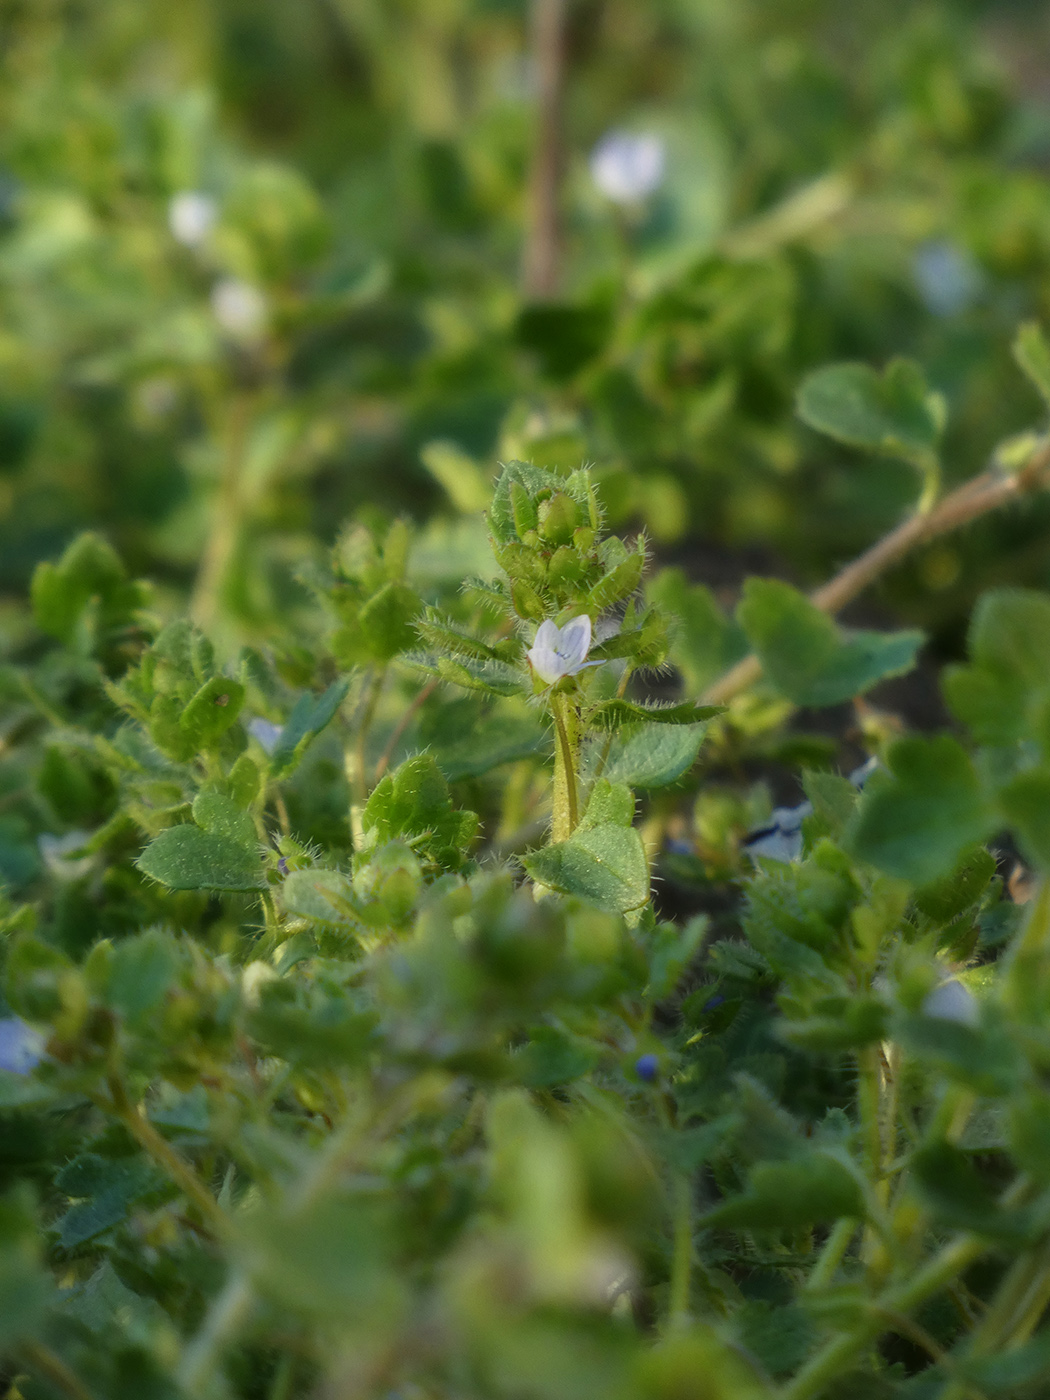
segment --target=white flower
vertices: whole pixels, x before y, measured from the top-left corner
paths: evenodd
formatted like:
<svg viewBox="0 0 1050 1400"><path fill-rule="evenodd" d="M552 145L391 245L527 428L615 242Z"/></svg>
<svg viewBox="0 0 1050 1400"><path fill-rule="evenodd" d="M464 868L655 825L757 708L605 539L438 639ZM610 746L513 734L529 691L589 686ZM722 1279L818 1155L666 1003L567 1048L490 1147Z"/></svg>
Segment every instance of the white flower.
<svg viewBox="0 0 1050 1400"><path fill-rule="evenodd" d="M590 171L595 184L604 196L615 203L629 204L645 199L659 187L664 177L666 154L663 141L657 135L612 131L605 135L594 148L590 160Z"/></svg>
<svg viewBox="0 0 1050 1400"><path fill-rule="evenodd" d="M263 294L253 285L235 278L226 278L217 282L212 290L211 299L212 310L221 328L232 336L243 339L257 339L264 330L267 316L267 305Z"/></svg>
<svg viewBox="0 0 1050 1400"><path fill-rule="evenodd" d="M217 218L217 209L215 201L207 195L197 191L181 191L170 200L168 211L168 224L173 237L181 244L193 248L200 246L206 238Z"/></svg>
<svg viewBox="0 0 1050 1400"><path fill-rule="evenodd" d="M549 619L539 625L532 648L526 653L534 672L545 684L552 685L565 676L572 676L589 666L598 666L601 662L588 662L586 658L591 645L591 619L585 614L572 619L561 628Z"/></svg>

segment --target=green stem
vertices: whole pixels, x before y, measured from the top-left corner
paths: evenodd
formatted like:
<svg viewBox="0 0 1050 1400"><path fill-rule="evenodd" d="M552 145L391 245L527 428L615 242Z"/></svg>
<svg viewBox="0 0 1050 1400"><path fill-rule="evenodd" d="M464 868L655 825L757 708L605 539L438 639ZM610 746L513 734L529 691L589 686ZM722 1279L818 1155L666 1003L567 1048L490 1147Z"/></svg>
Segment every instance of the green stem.
<svg viewBox="0 0 1050 1400"><path fill-rule="evenodd" d="M296 1358L290 1352L285 1352L278 1361L269 1390L267 1400L290 1400L294 1379Z"/></svg>
<svg viewBox="0 0 1050 1400"><path fill-rule="evenodd" d="M577 718L567 697L552 692L550 703L557 736L553 785L551 840L557 842L567 840L578 825L578 784L576 742Z"/></svg>
<svg viewBox="0 0 1050 1400"><path fill-rule="evenodd" d="M193 1168L167 1141L130 1100L122 1082L115 1076L111 1076L108 1082L112 1102L100 1106L109 1108L124 1125L139 1144L197 1206L209 1227L220 1237L228 1235L229 1225L226 1216Z"/></svg>
<svg viewBox="0 0 1050 1400"><path fill-rule="evenodd" d="M810 1274L805 1286L808 1291L817 1291L830 1285L856 1231L859 1222L851 1218L843 1218L838 1221L829 1234L815 1266Z"/></svg>
<svg viewBox="0 0 1050 1400"><path fill-rule="evenodd" d="M864 1350L874 1343L885 1328L886 1314L904 1315L945 1287L989 1248L986 1239L965 1234L951 1242L908 1280L885 1291L869 1314L855 1328L832 1339L810 1361L781 1393L780 1400L808 1400L819 1395L829 1384L851 1366Z"/></svg>
<svg viewBox="0 0 1050 1400"><path fill-rule="evenodd" d="M367 773L367 742L388 668L384 665L375 672L369 687L358 726L354 755L353 792L355 802L363 808L370 794Z"/></svg>
<svg viewBox="0 0 1050 1400"><path fill-rule="evenodd" d="M688 1322L691 1312L691 1284L693 1253L693 1208L691 1182L687 1175L676 1172L672 1184L673 1220L673 1249L669 1304L669 1327L674 1328L683 1326Z"/></svg>
<svg viewBox="0 0 1050 1400"><path fill-rule="evenodd" d="M1006 962L1002 998L1006 1010L1013 1017L1041 1024L1043 1017L1044 991L1050 966L1050 881L1043 880L1040 884L1030 905L1027 919L1020 937L1011 949Z"/></svg>
<svg viewBox="0 0 1050 1400"><path fill-rule="evenodd" d="M214 625L230 565L236 551L243 524L244 505L241 488L241 479L248 428L253 404L252 396L242 393L233 400L226 426L226 442L217 500L211 513L212 527L204 548L190 603L190 614L199 627L206 631Z"/></svg>
<svg viewBox="0 0 1050 1400"><path fill-rule="evenodd" d="M213 1301L199 1331L185 1352L179 1367L178 1378L181 1386L188 1396L200 1395L213 1371L223 1347L236 1333L253 1305L253 1293L247 1278L238 1271L230 1275L223 1289Z"/></svg>
<svg viewBox="0 0 1050 1400"><path fill-rule="evenodd" d="M94 1400L93 1395L61 1358L43 1343L36 1340L26 1340L17 1347L17 1355L24 1360L28 1368L36 1372L72 1400Z"/></svg>

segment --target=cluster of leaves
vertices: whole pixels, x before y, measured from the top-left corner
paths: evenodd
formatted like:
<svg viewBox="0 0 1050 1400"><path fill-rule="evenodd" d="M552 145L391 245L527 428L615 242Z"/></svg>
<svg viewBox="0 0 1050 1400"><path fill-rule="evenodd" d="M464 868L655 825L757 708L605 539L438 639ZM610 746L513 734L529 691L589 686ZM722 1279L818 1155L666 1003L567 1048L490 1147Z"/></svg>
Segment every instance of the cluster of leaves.
<svg viewBox="0 0 1050 1400"><path fill-rule="evenodd" d="M738 924L662 920L650 900L650 853L672 785L686 795L702 743L711 769L738 762L791 707L838 704L912 664L919 635L844 631L786 583L750 580L733 622L671 570L644 584L646 543L607 536L592 475L509 463L487 513L496 570L453 595L414 580L408 527L354 525L306 580L319 603L313 630L221 662L203 633L181 618L162 626L110 547L90 535L35 573L33 641L2 674L6 697L0 1053L0 1356L11 1396L273 1396L422 1389L438 1395L744 1400L1036 1394L1050 1372L1047 1332L1046 1008L1050 1000L1050 900L1040 883L1026 910L1009 898L987 839L1010 833L1037 872L1050 867L1050 598L1015 588L987 594L973 619L969 662L946 675L947 702L972 737L898 737L862 788L824 768L807 772L798 846L784 860L755 855ZM878 451L914 431L931 401L915 371L829 372L803 392L802 412ZM767 672L759 690L723 709L698 704L698 690L750 645ZM686 698L661 704L631 689L679 657ZM554 665L539 636L584 621L592 646ZM1050 355L1030 329L1020 357L1038 383ZM634 788L653 796L638 826Z"/></svg>

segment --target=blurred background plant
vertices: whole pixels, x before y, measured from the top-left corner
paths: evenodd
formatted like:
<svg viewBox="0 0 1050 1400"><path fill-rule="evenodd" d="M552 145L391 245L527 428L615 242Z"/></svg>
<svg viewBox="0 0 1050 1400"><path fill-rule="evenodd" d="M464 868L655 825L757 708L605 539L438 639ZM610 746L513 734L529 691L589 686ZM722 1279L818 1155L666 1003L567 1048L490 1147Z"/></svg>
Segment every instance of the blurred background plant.
<svg viewBox="0 0 1050 1400"><path fill-rule="evenodd" d="M728 589L755 560L807 583L879 535L915 498L908 466L819 441L793 416L794 393L808 370L829 360L918 358L952 410L944 463L949 480L971 475L997 440L1030 418L1035 400L1013 373L1006 347L1018 319L1048 309L1050 104L1037 56L1049 43L1042 7L1017 3L770 4L767 0L535 0L310 0L298 5L191 0L175 9L139 0L3 4L0 151L0 588L17 598L39 558L54 557L83 526L101 527L135 570L157 578L165 612L187 600L225 648L304 608L294 575L352 512L409 513L423 525L424 572L457 579L484 560L477 514L498 458L597 465L611 524L642 524L665 557ZM1004 576L1045 582L1048 564L1045 505L923 552L882 590L891 613L932 627L943 650L958 650L966 608L979 588Z"/></svg>

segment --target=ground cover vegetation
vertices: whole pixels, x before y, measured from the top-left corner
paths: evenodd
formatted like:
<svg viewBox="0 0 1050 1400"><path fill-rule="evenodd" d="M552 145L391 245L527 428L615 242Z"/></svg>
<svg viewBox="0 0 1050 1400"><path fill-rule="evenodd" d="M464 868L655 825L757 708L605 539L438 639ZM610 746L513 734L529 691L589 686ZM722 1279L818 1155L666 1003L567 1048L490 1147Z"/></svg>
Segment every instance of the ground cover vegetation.
<svg viewBox="0 0 1050 1400"><path fill-rule="evenodd" d="M1050 115L1026 58L1047 31L1025 6L590 0L132 4L0 3L0 901L0 1393L11 1400L499 1397L508 1400L1035 1400L1050 1384L1050 618L1050 307L1047 303Z"/></svg>

